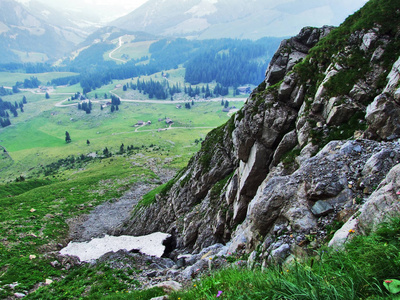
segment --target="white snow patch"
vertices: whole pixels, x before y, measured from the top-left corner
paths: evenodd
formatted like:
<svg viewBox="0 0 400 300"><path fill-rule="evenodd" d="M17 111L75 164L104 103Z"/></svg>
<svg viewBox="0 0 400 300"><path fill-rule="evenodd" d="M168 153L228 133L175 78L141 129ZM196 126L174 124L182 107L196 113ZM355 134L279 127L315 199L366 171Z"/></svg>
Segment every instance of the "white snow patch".
<svg viewBox="0 0 400 300"><path fill-rule="evenodd" d="M84 242L80 243L76 242L70 242L67 247L63 248L60 252L60 254L65 255L77 256L82 262L87 262L98 259L103 255L109 252L116 252L124 249L128 251L134 250L139 250L141 253L152 256L161 257L166 249L163 243L170 235L165 233L157 232L149 235L136 237L130 236L122 236L116 237L107 235L102 238L96 238L88 242Z"/></svg>

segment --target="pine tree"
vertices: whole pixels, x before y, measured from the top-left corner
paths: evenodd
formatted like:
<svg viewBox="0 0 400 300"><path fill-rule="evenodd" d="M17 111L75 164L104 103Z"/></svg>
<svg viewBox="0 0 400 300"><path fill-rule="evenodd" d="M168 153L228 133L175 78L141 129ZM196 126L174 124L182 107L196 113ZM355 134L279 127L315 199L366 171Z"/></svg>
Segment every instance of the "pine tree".
<svg viewBox="0 0 400 300"><path fill-rule="evenodd" d="M110 155L108 148L106 147L103 151L103 155L107 157Z"/></svg>
<svg viewBox="0 0 400 300"><path fill-rule="evenodd" d="M71 138L69 133L68 132L67 130L65 133L65 139L66 143L70 143L71 142Z"/></svg>
<svg viewBox="0 0 400 300"><path fill-rule="evenodd" d="M90 145L90 141L88 139L86 142L88 146Z"/></svg>
<svg viewBox="0 0 400 300"><path fill-rule="evenodd" d="M46 92L45 97L47 99L51 98L49 97L51 96L47 93L49 92Z"/></svg>

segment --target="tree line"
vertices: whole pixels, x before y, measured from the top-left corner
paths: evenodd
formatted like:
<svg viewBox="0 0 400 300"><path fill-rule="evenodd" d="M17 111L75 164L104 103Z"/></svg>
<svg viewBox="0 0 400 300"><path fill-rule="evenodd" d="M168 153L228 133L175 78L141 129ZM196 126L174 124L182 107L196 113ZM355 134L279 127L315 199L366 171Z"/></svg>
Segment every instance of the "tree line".
<svg viewBox="0 0 400 300"><path fill-rule="evenodd" d="M77 72L81 75L67 78L63 80L53 81L59 83L75 82L79 80L84 94L97 89L104 85L109 84L114 80L120 80L154 74L158 72L177 68L183 64L186 68L185 80L192 85L200 83L208 83L215 81L225 87L231 86L236 87L242 84L250 83L257 84L262 80L268 62L279 45L280 38L266 38L256 41L227 39L205 40L189 40L182 38L169 40L164 39L150 45L149 51L151 56L144 56L138 59L131 60L123 65L119 65L112 61L104 61L103 53L113 48L108 44L100 43L81 52L79 56L67 64L64 71ZM164 97L162 89L153 82L151 88L146 87L146 93L160 99Z"/></svg>
<svg viewBox="0 0 400 300"><path fill-rule="evenodd" d="M22 99L23 100L18 103L16 101L12 103L8 101L3 101L0 97L0 126L4 128L10 125L11 125L10 117L10 113L14 117L18 117L18 108L22 114L23 111L24 113L24 106L27 102L27 100L25 96L24 95Z"/></svg>
<svg viewBox="0 0 400 300"><path fill-rule="evenodd" d="M167 80L161 82L152 80L146 81L137 79L136 83L131 82L124 85L122 90L127 91L128 87L133 90L136 90L145 95L147 94L151 100L154 98L159 100L163 100L169 97L173 100L173 96L178 93L183 93L193 98L197 96L201 97L206 99L212 97L225 96L229 94L229 88L217 83L214 89L210 89L209 84L203 85L202 87L196 86L196 87L184 85L184 87L177 83L171 86Z"/></svg>
<svg viewBox="0 0 400 300"><path fill-rule="evenodd" d="M120 80L154 74L163 71L185 66L186 70L185 80L192 85L203 83L217 82L223 87L236 87L243 84L252 83L256 85L263 80L263 76L269 59L278 48L281 38L264 38L257 41L226 39L204 40L189 40L182 38L176 39L163 39L151 44L149 50L151 56L144 56L121 65L113 61L106 61L103 57L104 53L112 49L114 45L105 42L96 44L82 51L75 59L66 61L63 67L54 67L44 64L6 64L0 65L0 70L5 67L9 71L18 71L22 69L36 72L63 71L75 72L80 74L75 76L69 76L52 80L51 84L58 85L75 84L79 82L81 86L83 95L111 83L115 80ZM146 93L160 99L170 96L179 91L173 91L174 87L170 87L168 94L164 85L162 89L155 81L142 89ZM22 86L36 86L36 81L31 78L28 82L23 81ZM16 93L20 87L19 83L15 88Z"/></svg>

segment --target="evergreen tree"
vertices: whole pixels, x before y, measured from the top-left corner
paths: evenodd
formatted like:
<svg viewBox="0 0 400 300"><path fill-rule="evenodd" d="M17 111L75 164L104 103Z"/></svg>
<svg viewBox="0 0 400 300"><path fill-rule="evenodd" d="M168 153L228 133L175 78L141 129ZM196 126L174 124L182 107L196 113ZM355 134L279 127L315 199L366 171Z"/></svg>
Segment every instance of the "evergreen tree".
<svg viewBox="0 0 400 300"><path fill-rule="evenodd" d="M224 107L227 108L228 108L229 104L228 100L226 100L225 103Z"/></svg>
<svg viewBox="0 0 400 300"><path fill-rule="evenodd" d="M47 93L49 92L46 92L45 97L47 99L51 98L49 97L51 96Z"/></svg>
<svg viewBox="0 0 400 300"><path fill-rule="evenodd" d="M88 146L90 145L90 141L88 139L86 142Z"/></svg>
<svg viewBox="0 0 400 300"><path fill-rule="evenodd" d="M120 151L119 151L121 154L125 152L124 148L124 144L122 143L120 147Z"/></svg>
<svg viewBox="0 0 400 300"><path fill-rule="evenodd" d="M115 106L113 105L111 105L111 112L112 114L115 110Z"/></svg>
<svg viewBox="0 0 400 300"><path fill-rule="evenodd" d="M110 156L110 153L107 147L104 149L103 150L103 155L107 157Z"/></svg>
<svg viewBox="0 0 400 300"><path fill-rule="evenodd" d="M66 143L70 143L71 142L71 138L69 133L68 132L67 130L65 133L65 139Z"/></svg>

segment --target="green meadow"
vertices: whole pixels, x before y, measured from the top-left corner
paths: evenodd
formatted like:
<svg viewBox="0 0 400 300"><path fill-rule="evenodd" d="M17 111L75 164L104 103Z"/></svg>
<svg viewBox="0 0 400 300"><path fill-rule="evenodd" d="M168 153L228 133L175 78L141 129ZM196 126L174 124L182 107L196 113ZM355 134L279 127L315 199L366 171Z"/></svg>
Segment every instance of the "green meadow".
<svg viewBox="0 0 400 300"><path fill-rule="evenodd" d="M13 50L14 53L18 55L21 61L25 63L39 63L44 62L48 60L48 56L47 55L43 53L31 52L25 52L21 51Z"/></svg>
<svg viewBox="0 0 400 300"><path fill-rule="evenodd" d="M119 59L126 61L132 59L139 59L145 56L150 56L149 49L150 45L155 42L155 40L151 41L142 41L138 42L130 41L129 39L125 40L123 38L121 47L114 51L108 51L103 55L104 60L113 60L108 55L112 52L112 58ZM115 40L116 45L118 45L119 41Z"/></svg>
<svg viewBox="0 0 400 300"><path fill-rule="evenodd" d="M71 155L78 155L101 151L106 147L111 150L117 151L121 144L137 146L148 146L152 144L163 147L172 156L176 155L183 156L187 158L198 149L198 145L193 142L197 139L204 138L207 132L225 122L228 118L227 113L222 112L222 107L219 101L215 102L196 102L191 109L176 108L176 104L168 100L161 101L160 104L146 103L122 102L118 110L111 114L109 106L101 110L101 105L107 101L92 99L93 110L90 115L78 110L76 104L69 107L69 101L63 101L63 107L55 107L56 104L66 99L67 95L51 94L50 99L45 99L44 95L24 93L27 98L28 102L24 107L24 112L19 114L17 118L11 117L12 126L0 129L0 145L4 147L14 162L13 167L1 171L0 180L8 180L21 175L29 177L28 169ZM21 101L22 93L12 96L2 97L6 101ZM140 121L151 122L151 124L139 128L134 125ZM67 144L64 139L66 130L70 134L72 142ZM165 117L173 120L174 124L170 126L165 123ZM243 102L235 102L238 108ZM177 167L184 166L178 163Z"/></svg>
<svg viewBox="0 0 400 300"><path fill-rule="evenodd" d="M20 73L0 72L0 86L13 86L15 85L17 81L22 82L26 79L28 79L33 76L33 77L37 77L39 81L41 81L44 85L51 81L53 79L71 76L78 75L77 73L67 72L60 72L38 73L32 74Z"/></svg>

